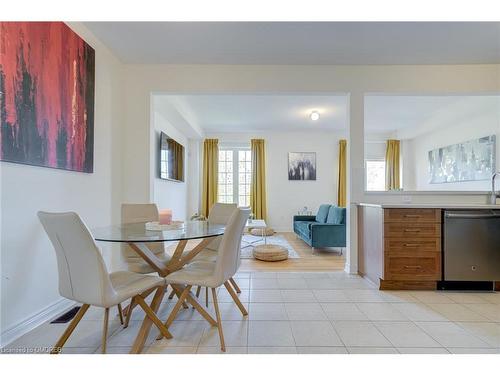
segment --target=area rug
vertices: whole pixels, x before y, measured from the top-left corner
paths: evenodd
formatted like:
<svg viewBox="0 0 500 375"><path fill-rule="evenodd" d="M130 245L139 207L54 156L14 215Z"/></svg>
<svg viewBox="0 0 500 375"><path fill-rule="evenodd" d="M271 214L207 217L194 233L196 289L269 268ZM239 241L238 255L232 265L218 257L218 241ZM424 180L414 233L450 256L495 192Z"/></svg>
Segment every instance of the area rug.
<svg viewBox="0 0 500 375"><path fill-rule="evenodd" d="M243 237L241 248L241 259L248 259L253 258L253 247L259 245L264 244L264 242L260 236L254 236L246 233ZM267 237L267 244L279 245L282 246L288 250L288 258L300 258L300 256L286 240L282 235L275 234L275 235ZM253 243L253 245L248 245L248 243ZM254 241L259 241L257 242L254 243Z"/></svg>

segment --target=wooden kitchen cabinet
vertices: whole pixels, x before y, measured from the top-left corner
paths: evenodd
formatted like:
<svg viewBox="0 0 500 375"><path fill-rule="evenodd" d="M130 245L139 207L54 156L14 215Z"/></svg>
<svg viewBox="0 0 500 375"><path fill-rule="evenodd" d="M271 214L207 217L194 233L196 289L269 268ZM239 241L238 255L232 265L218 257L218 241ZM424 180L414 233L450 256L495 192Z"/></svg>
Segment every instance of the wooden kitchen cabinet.
<svg viewBox="0 0 500 375"><path fill-rule="evenodd" d="M380 289L436 289L437 281L441 279L441 209L427 208L387 208L365 205L358 208L359 265L360 273L378 285Z"/></svg>

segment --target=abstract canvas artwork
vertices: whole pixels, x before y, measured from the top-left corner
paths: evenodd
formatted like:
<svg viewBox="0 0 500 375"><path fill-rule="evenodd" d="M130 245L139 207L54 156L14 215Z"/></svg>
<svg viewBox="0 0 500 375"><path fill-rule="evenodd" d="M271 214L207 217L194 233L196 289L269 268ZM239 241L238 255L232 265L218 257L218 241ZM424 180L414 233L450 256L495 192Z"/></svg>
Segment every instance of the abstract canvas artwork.
<svg viewBox="0 0 500 375"><path fill-rule="evenodd" d="M440 148L430 151L428 155L429 161L430 183L434 184L473 181L489 180L495 170L495 162L496 136L494 135Z"/></svg>
<svg viewBox="0 0 500 375"><path fill-rule="evenodd" d="M4 161L84 172L93 172L94 107L95 51L65 24L61 22L0 22L0 109L1 113L0 136L0 159Z"/></svg>
<svg viewBox="0 0 500 375"><path fill-rule="evenodd" d="M316 153L312 152L290 152L288 159L288 180L316 180Z"/></svg>

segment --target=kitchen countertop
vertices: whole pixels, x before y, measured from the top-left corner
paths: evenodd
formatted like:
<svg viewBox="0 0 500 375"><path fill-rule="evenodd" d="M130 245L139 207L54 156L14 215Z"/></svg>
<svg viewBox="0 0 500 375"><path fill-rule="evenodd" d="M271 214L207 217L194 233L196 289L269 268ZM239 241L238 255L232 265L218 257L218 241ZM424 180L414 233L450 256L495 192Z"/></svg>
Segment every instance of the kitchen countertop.
<svg viewBox="0 0 500 375"><path fill-rule="evenodd" d="M445 203L447 204L431 203L427 204L425 203L419 204L407 203L409 204L401 203L397 204L391 203L379 203L381 204L373 203L358 203L359 206L373 207L388 208L429 208L452 209L500 209L500 205L482 204L463 204L457 203L458 204Z"/></svg>

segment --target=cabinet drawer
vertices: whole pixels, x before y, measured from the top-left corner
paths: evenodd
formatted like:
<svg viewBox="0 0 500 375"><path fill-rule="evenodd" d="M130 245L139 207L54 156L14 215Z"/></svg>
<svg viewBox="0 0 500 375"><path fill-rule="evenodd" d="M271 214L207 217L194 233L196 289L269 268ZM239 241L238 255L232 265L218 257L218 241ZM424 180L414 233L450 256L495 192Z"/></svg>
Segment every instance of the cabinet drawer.
<svg viewBox="0 0 500 375"><path fill-rule="evenodd" d="M440 237L433 237L431 238L385 238L385 243L384 250L387 252L401 252L430 251L441 252L441 241Z"/></svg>
<svg viewBox="0 0 500 375"><path fill-rule="evenodd" d="M395 222L393 223L385 223L384 228L384 235L386 238L395 237L402 238L400 237L409 238L418 238L441 237L441 224L429 223L415 223Z"/></svg>
<svg viewBox="0 0 500 375"><path fill-rule="evenodd" d="M384 280L441 280L441 254L434 252L420 252L417 254L410 253L406 254L397 254L387 253L385 254L384 275Z"/></svg>
<svg viewBox="0 0 500 375"><path fill-rule="evenodd" d="M425 222L432 222L437 223L441 222L441 209L422 209L404 208L402 209L384 209L384 222L410 222L414 223Z"/></svg>

